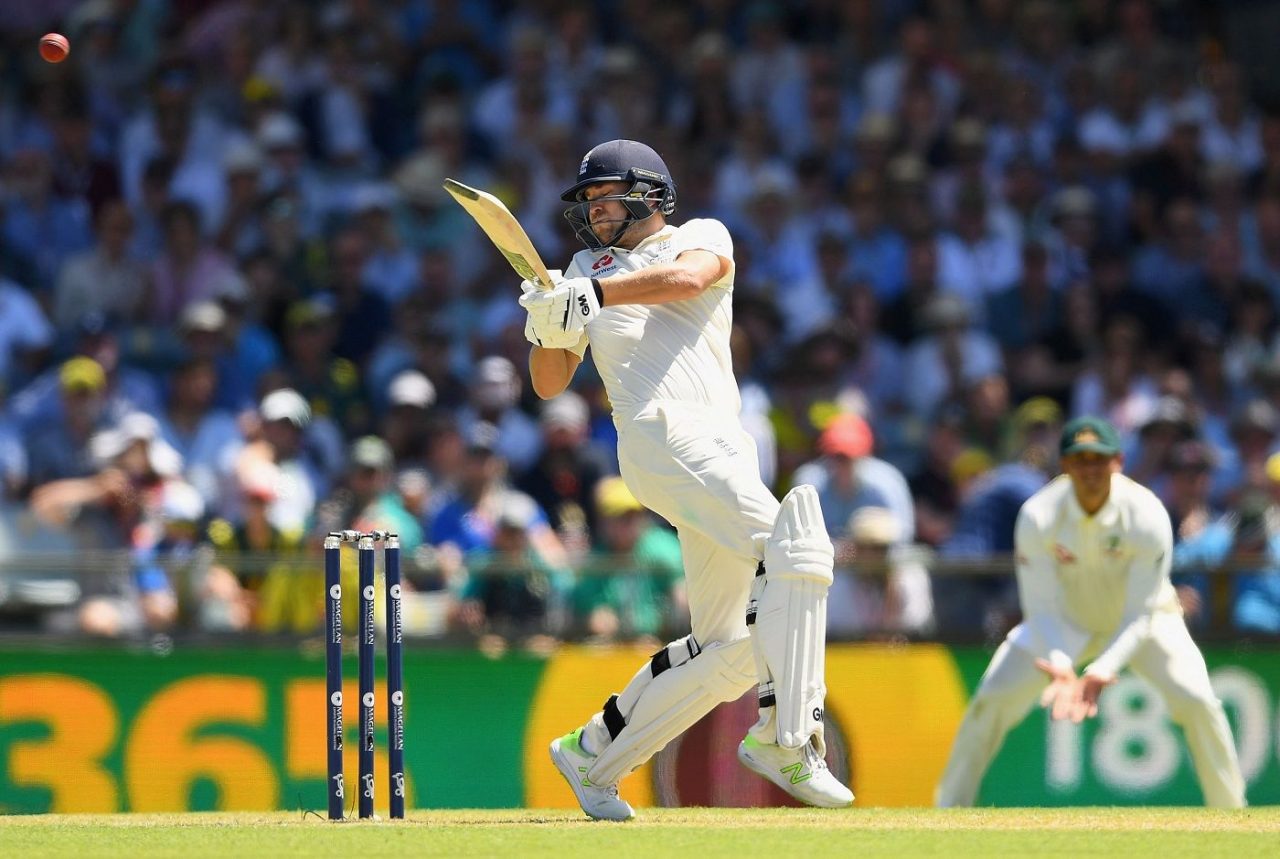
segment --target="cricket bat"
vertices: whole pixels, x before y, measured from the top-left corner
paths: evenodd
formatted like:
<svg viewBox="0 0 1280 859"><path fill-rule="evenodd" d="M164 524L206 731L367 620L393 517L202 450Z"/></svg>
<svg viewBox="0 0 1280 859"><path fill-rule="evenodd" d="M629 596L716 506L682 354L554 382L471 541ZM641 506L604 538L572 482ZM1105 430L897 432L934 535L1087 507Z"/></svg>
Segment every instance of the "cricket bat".
<svg viewBox="0 0 1280 859"><path fill-rule="evenodd" d="M477 223L515 271L524 279L535 281L543 290L550 290L553 286L551 278L537 251L516 218L498 198L489 193L446 178L443 187Z"/></svg>

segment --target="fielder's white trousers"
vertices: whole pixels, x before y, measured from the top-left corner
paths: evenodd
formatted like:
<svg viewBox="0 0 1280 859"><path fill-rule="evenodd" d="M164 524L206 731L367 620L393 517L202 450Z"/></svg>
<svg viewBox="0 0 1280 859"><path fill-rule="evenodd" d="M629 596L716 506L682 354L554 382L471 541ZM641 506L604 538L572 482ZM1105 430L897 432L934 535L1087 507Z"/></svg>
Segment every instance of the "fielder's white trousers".
<svg viewBox="0 0 1280 859"><path fill-rule="evenodd" d="M651 403L630 419L620 420L618 449L621 474L638 501L670 522L677 530L681 546L693 635L701 645L747 638L745 612L758 561L756 541L771 534L780 504L760 478L755 442L743 429L736 415L724 415L707 408L678 403Z"/></svg>
<svg viewBox="0 0 1280 859"><path fill-rule="evenodd" d="M1207 806L1237 809L1245 804L1245 787L1228 723L1221 704L1213 692L1204 659L1192 639L1180 614L1156 613L1149 637L1136 651L1128 666L1155 687L1166 703L1171 720L1183 729ZM944 807L973 805L986 770L998 752L1007 732L1022 721L1049 681L1029 652L1011 643L1017 629L998 648L964 716L936 794L936 803ZM1110 636L1095 636L1079 663L1084 664L1102 648Z"/></svg>

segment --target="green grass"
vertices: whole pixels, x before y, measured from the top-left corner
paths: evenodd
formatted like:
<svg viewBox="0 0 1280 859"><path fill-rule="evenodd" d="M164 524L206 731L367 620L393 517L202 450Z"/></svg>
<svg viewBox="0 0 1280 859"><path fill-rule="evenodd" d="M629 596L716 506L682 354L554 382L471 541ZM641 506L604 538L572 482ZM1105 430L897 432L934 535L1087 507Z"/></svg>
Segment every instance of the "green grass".
<svg viewBox="0 0 1280 859"><path fill-rule="evenodd" d="M1221 856L1275 856L1280 842L1280 807L1267 807L1231 812L1184 808L977 809L973 810L865 809L829 812L789 809L644 809L637 820L624 824L592 823L566 810L522 810L418 811L402 822L351 822L332 824L313 815L294 813L228 813L0 816L0 856L43 857L174 856L332 856L342 852L383 857L449 856L590 857L661 859L672 856L719 857L935 856L950 859L972 856L1152 857Z"/></svg>

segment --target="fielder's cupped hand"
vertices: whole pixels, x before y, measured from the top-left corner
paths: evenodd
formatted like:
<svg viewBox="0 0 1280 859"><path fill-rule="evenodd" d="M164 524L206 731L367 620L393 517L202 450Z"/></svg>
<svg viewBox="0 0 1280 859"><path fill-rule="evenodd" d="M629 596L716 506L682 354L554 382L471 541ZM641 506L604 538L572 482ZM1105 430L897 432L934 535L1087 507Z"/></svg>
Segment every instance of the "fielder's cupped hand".
<svg viewBox="0 0 1280 859"><path fill-rule="evenodd" d="M532 344L545 348L567 349L576 346L581 336L581 331L567 332L561 323L561 317L556 315L554 305L548 301L525 300L530 298L549 295L549 291L545 291L533 280L526 280L521 283L522 296L519 302L528 314L524 331L526 339ZM554 270L549 272L554 282L563 280L560 271Z"/></svg>
<svg viewBox="0 0 1280 859"><path fill-rule="evenodd" d="M1048 674L1051 680L1041 696L1040 705L1050 709L1051 717L1056 720L1068 719L1077 724L1098 714L1098 699L1103 689L1116 681L1114 675L1087 672L1078 677L1070 667L1056 666L1044 659L1036 659L1036 667Z"/></svg>
<svg viewBox="0 0 1280 859"><path fill-rule="evenodd" d="M1056 720L1071 717L1075 706L1077 694L1077 677L1072 667L1055 665L1042 657L1035 662L1037 668L1049 675L1050 681L1042 693L1039 706L1049 709L1052 718Z"/></svg>
<svg viewBox="0 0 1280 859"><path fill-rule="evenodd" d="M521 297L520 302L533 316L536 308L546 307L549 321L560 326L562 331L580 334L599 313L601 308L593 279L584 277L564 279L556 271L552 275L554 286L552 290L527 292Z"/></svg>

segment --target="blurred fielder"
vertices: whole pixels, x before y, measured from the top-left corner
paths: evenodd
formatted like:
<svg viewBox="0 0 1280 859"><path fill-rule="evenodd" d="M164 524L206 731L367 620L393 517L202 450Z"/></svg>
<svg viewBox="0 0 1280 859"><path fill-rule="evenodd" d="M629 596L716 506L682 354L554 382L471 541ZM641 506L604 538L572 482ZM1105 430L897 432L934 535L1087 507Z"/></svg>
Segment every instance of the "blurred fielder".
<svg viewBox="0 0 1280 859"><path fill-rule="evenodd" d="M1126 665L1153 684L1163 698L1173 721L1182 727L1207 805L1234 808L1245 805L1244 786L1228 722L1211 686L1204 660L1188 632L1169 576L1173 535L1168 514L1156 495L1121 473L1120 442L1115 429L1104 420L1084 416L1065 425L1060 442L1062 475L1034 494L1021 508L1015 529L1016 565L1023 619L997 650L963 719L935 798L940 806L972 806L984 774L1008 731L1021 721L1037 698L1055 719L1071 718L1076 723L1096 714L1099 694ZM1078 678L1073 666L1092 660Z"/></svg>
<svg viewBox="0 0 1280 859"><path fill-rule="evenodd" d="M617 783L721 702L735 700L758 681L760 717L737 749L741 762L807 804L825 807L850 806L854 795L831 774L824 762L823 716L826 595L832 581L833 553L813 487L798 486L779 503L760 479L754 443L739 422L740 401L729 350L734 265L731 237L719 221L697 218L677 228L666 223L676 204L676 188L663 160L647 144L618 139L594 147L579 164L577 180L564 194L566 217L587 249L576 254L565 273L552 272L553 290L541 291L530 280L523 283L533 385L540 397L551 398L566 389L589 344L614 409L621 474L638 501L668 519L679 531L693 633L665 646L582 727L552 742L551 755L589 817L624 821L635 814L617 792Z"/></svg>

